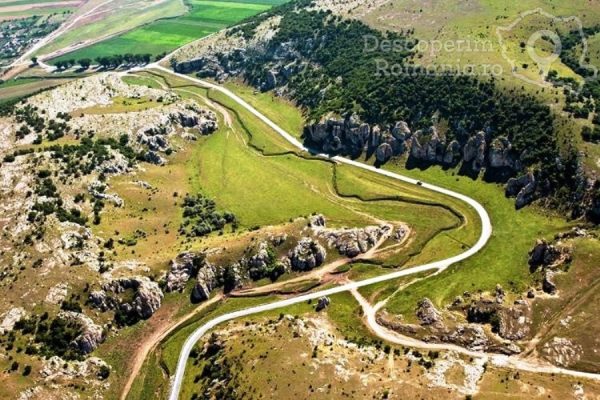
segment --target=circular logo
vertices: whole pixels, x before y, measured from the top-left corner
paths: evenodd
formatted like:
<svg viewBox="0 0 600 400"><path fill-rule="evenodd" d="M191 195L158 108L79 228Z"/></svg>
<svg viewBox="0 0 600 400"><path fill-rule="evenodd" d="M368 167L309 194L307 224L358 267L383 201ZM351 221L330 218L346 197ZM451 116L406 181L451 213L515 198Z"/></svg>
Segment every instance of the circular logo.
<svg viewBox="0 0 600 400"><path fill-rule="evenodd" d="M549 66L559 58L562 48L562 44L560 38L556 32L549 30L541 30L533 33L529 38L527 42L527 52L531 59L535 61L541 69L546 73ZM541 39L552 42L554 48L551 54L547 56L540 55L536 50L536 43Z"/></svg>

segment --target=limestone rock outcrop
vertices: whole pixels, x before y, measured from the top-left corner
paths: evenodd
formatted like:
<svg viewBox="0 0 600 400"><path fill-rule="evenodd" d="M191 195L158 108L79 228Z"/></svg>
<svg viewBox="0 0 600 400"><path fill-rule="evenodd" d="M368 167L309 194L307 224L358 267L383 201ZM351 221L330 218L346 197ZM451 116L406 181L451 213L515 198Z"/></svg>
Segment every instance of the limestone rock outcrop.
<svg viewBox="0 0 600 400"><path fill-rule="evenodd" d="M535 245L529 253L529 264L531 269L535 270L539 267L554 267L560 264L570 261L571 257L570 249L566 247L559 247L544 240L537 240Z"/></svg>
<svg viewBox="0 0 600 400"><path fill-rule="evenodd" d="M204 301L210 298L211 293L218 285L218 281L217 268L210 263L205 261L198 270L196 278L196 283L193 289L192 294L192 301Z"/></svg>
<svg viewBox="0 0 600 400"><path fill-rule="evenodd" d="M295 247L290 251L288 256L290 260L292 269L300 271L307 271L319 266L324 262L327 254L324 247L312 238L306 237L301 239Z"/></svg>
<svg viewBox="0 0 600 400"><path fill-rule="evenodd" d="M325 239L329 247L335 248L341 255L345 255L352 258L365 253L378 243L381 238L389 236L392 230L392 226L384 224L380 226L369 226L362 228L340 229L325 229L319 232L319 236Z"/></svg>
<svg viewBox="0 0 600 400"><path fill-rule="evenodd" d="M427 325L442 326L442 317L440 313L430 299L424 298L418 302L416 313L416 315L422 325Z"/></svg>
<svg viewBox="0 0 600 400"><path fill-rule="evenodd" d="M111 309L118 309L128 315L135 319L148 319L160 308L163 298L163 294L158 284L146 277L136 276L137 277L120 278L114 279L102 285L102 290L92 291L89 297L91 304L103 311ZM125 295L127 291L131 291L131 295ZM127 301L126 297L132 299Z"/></svg>
<svg viewBox="0 0 600 400"><path fill-rule="evenodd" d="M71 344L84 354L92 353L104 340L103 328L100 326L95 324L93 320L87 316L81 313L70 311L62 311L58 314L58 318L74 322L79 325L81 332L74 340Z"/></svg>
<svg viewBox="0 0 600 400"><path fill-rule="evenodd" d="M537 182L533 173L529 172L517 178L510 178L507 183L505 190L506 197L516 197L515 204L516 209L520 209L529 204L535 199L535 194L537 186Z"/></svg>
<svg viewBox="0 0 600 400"><path fill-rule="evenodd" d="M205 258L203 254L191 252L183 252L176 257L171 263L170 268L165 279L165 290L168 292L183 290L187 282L195 275L202 264Z"/></svg>

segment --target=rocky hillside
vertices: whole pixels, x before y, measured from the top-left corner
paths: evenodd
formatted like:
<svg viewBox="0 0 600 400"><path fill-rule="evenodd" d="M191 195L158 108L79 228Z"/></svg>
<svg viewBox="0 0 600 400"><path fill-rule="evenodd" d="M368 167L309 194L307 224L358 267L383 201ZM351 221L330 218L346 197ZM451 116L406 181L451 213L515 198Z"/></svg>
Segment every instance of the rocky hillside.
<svg viewBox="0 0 600 400"><path fill-rule="evenodd" d="M308 3L299 0L250 20L203 44L199 42L176 54L171 61L177 71L185 73L196 72L199 77L210 77L220 81L232 77L241 77L257 88L291 98L302 108L312 122L306 127L304 137L308 144L320 151L357 157L365 155L379 165L402 156L409 167L436 164L459 169L461 173L507 183L506 195L516 197L517 209L539 199L545 204L570 210L572 217L586 216L595 221L599 216L595 180L585 177L577 151L557 144L556 120L551 109L532 96L520 91L499 89L493 80L465 76L424 74L413 68L413 51L391 52L377 50L367 53L363 51L363 37L368 36L402 42L408 50L419 40L415 37L393 33L382 33L354 20L343 19ZM400 65L409 73L395 74L378 73L377 60L384 60L391 65Z"/></svg>
<svg viewBox="0 0 600 400"><path fill-rule="evenodd" d="M159 284L146 276L147 266L134 255L118 261L110 256L114 239L95 235L93 227L100 223L106 211L124 207L124 200L111 189L111 180L120 177L132 179L132 184L149 187L148 183L136 181L133 174L151 163L163 164L187 142L217 130L216 114L191 100L183 100L173 92L126 84L118 74L100 74L40 93L17 103L0 121L0 266L0 293L5 300L0 307L0 341L3 345L2 358L12 360L12 371L29 377L22 381L40 384L32 393L24 392L22 396L50 396L48 387L65 387L86 382L91 396L102 397L111 368L104 360L89 356L121 327L151 317L161 306L163 294ZM143 101L152 106L136 109L132 104ZM63 391L57 398L65 398Z"/></svg>

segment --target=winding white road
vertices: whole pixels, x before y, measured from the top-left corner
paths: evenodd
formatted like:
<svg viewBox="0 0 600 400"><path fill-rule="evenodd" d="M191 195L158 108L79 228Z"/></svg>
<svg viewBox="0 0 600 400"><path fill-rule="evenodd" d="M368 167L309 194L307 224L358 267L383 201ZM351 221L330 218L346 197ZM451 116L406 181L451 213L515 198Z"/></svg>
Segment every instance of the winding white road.
<svg viewBox="0 0 600 400"><path fill-rule="evenodd" d="M475 209L481 220L481 234L475 245L463 253L447 259L403 270L364 280L343 285L337 287L241 310L222 315L208 322L195 330L186 340L180 353L176 370L172 382L169 395L170 400L178 399L189 355L193 347L203 335L221 323L242 317L284 307L314 299L335 294L421 272L436 270L437 274L453 264L466 259L480 251L486 244L492 234L492 226L488 213L482 205L469 197L453 191L433 185L420 182L414 179L339 156L331 157L325 154L316 155L336 162L349 165L394 179L415 185L419 184L424 188L439 193L456 198L468 204ZM298 149L315 154L311 150L303 145L300 141L280 127L234 93L224 87L186 75L180 74L154 63L142 69L154 68L200 85L220 92L226 95L266 124Z"/></svg>

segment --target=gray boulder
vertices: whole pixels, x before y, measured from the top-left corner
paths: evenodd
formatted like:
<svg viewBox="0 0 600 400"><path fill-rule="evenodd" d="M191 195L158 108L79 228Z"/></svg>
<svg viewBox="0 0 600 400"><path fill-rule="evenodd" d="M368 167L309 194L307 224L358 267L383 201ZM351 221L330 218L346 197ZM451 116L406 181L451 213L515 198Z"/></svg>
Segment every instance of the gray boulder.
<svg viewBox="0 0 600 400"><path fill-rule="evenodd" d="M393 154L393 150L391 146L387 143L382 143L382 144L378 146L376 150L375 155L376 158L379 163L385 163L391 158Z"/></svg>
<svg viewBox="0 0 600 400"><path fill-rule="evenodd" d="M296 246L289 252L288 256L290 260L291 266L294 270L303 271L307 271L319 266L323 263L326 257L326 250L318 242L311 238L305 237L300 240Z"/></svg>
<svg viewBox="0 0 600 400"><path fill-rule="evenodd" d="M517 178L512 178L508 180L505 191L507 197L516 197L515 206L518 210L532 202L535 198L535 193L537 186L536 180L534 174L531 172L528 173Z"/></svg>
<svg viewBox="0 0 600 400"><path fill-rule="evenodd" d="M446 165L453 165L460 159L461 153L461 149L460 145L457 140L452 140L448 145L445 150L444 155L442 162Z"/></svg>
<svg viewBox="0 0 600 400"><path fill-rule="evenodd" d="M431 301L430 299L424 297L419 303L416 311L416 315L422 325L441 325L442 316Z"/></svg>
<svg viewBox="0 0 600 400"><path fill-rule="evenodd" d="M315 214L317 215L312 215L309 219L309 226L313 228L324 228L326 225L326 221L325 217L321 214Z"/></svg>
<svg viewBox="0 0 600 400"><path fill-rule="evenodd" d="M489 165L494 168L509 167L514 167L514 161L512 155L512 146L508 139L504 137L500 137L493 140L490 145L488 155L489 161Z"/></svg>
<svg viewBox="0 0 600 400"><path fill-rule="evenodd" d="M557 292L557 288L556 284L554 280L555 272L554 272L550 270L545 270L543 279L542 284L542 288L544 292L553 295Z"/></svg>
<svg viewBox="0 0 600 400"><path fill-rule="evenodd" d="M316 308L317 313L318 312L328 307L331 303L331 301L329 297L324 296L319 298L318 301Z"/></svg>
<svg viewBox="0 0 600 400"><path fill-rule="evenodd" d="M403 121L398 121L395 125L391 132L394 138L398 140L402 140L403 141L410 136L411 132L409 128L407 123Z"/></svg>
<svg viewBox="0 0 600 400"><path fill-rule="evenodd" d="M217 287L218 283L216 270L215 266L205 261L202 266L198 270L196 280L196 284L192 292L192 301L204 301L210 298L211 291Z"/></svg>
<svg viewBox="0 0 600 400"><path fill-rule="evenodd" d="M484 166L486 145L485 138L485 133L482 131L478 131L475 135L470 137L465 145L463 149L463 161L467 163L471 163L472 170L479 171Z"/></svg>
<svg viewBox="0 0 600 400"><path fill-rule="evenodd" d="M175 259L171 261L170 269L166 276L165 290L168 292L183 290L190 278L196 274L198 269L204 260L205 255L191 252L185 252L178 255Z"/></svg>

